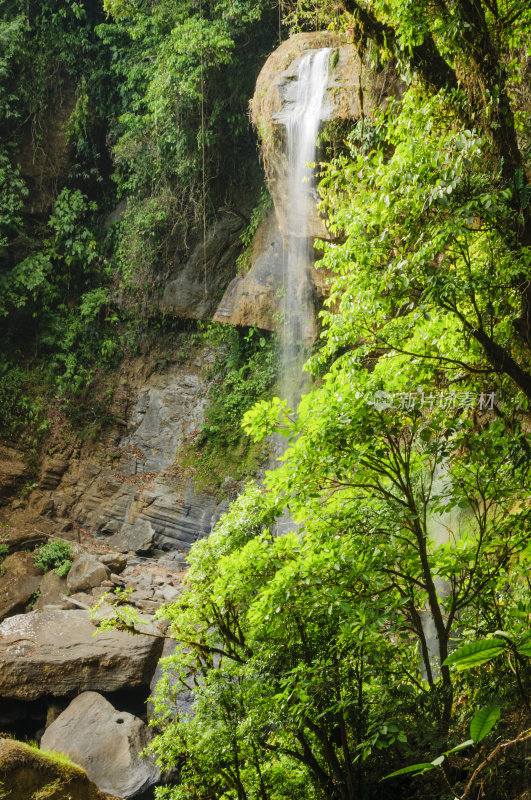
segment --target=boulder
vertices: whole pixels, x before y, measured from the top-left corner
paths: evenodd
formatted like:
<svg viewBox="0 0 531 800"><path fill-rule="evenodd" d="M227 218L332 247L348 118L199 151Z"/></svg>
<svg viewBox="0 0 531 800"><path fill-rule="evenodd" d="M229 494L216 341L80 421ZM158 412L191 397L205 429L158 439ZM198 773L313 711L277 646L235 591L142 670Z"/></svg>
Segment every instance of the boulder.
<svg viewBox="0 0 531 800"><path fill-rule="evenodd" d="M111 573L119 574L127 567L127 557L123 554L119 552L112 552L97 556L101 563L108 567L111 571Z"/></svg>
<svg viewBox="0 0 531 800"><path fill-rule="evenodd" d="M67 587L70 593L74 593L91 589L102 584L110 575L110 569L104 565L96 558L90 554L84 553L79 556L75 559L67 576Z"/></svg>
<svg viewBox="0 0 531 800"><path fill-rule="evenodd" d="M5 558L2 565L2 574L0 578L0 620L13 615L22 613L28 603L39 588L43 574L42 570L34 565L34 555L26 552L17 552Z"/></svg>
<svg viewBox="0 0 531 800"><path fill-rule="evenodd" d="M162 640L156 636L135 635L121 631L98 631L85 610L35 612L11 617L0 624L0 696L28 700L46 696L71 696L86 690L109 692L125 688L149 685L162 648Z"/></svg>
<svg viewBox="0 0 531 800"><path fill-rule="evenodd" d="M44 610L45 606L51 605L66 608L69 606L65 596L67 592L67 582L65 577L60 577L52 570L45 574L40 583L40 594L34 606L34 611L39 611Z"/></svg>
<svg viewBox="0 0 531 800"><path fill-rule="evenodd" d="M11 739L0 738L0 778L1 796L13 800L35 800L41 798L48 800L114 800L111 796L101 792L80 767L70 763L64 758L51 753L44 753L35 748Z"/></svg>
<svg viewBox="0 0 531 800"><path fill-rule="evenodd" d="M142 720L131 714L117 711L104 697L94 692L84 692L74 699L70 704L45 731L41 741L42 748L63 753L86 770L87 775L101 790L127 799L137 797L160 779L160 772L152 758L139 755L152 739L149 729Z"/></svg>

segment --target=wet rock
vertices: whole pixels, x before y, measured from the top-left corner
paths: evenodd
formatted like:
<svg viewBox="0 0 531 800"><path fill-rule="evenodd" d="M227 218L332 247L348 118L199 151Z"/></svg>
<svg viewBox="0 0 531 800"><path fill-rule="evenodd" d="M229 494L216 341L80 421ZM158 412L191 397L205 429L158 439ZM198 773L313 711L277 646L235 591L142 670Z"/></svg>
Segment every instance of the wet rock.
<svg viewBox="0 0 531 800"><path fill-rule="evenodd" d="M111 796L100 791L83 770L74 764L69 765L63 760L55 759L52 755L42 753L37 749L11 739L0 739L0 784L3 796L12 800L28 800L39 797L55 800L114 800Z"/></svg>
<svg viewBox="0 0 531 800"><path fill-rule="evenodd" d="M58 576L54 571L49 571L42 579L40 585L40 594L34 606L35 611L42 611L46 606L53 605L59 608L68 608L68 603L65 595L68 591L66 578Z"/></svg>
<svg viewBox="0 0 531 800"><path fill-rule="evenodd" d="M166 285L161 303L162 310L186 318L205 319L211 317L217 304L217 300L235 274L236 268L236 260L241 249L239 233L247 225L247 220L236 213L223 213L218 220L207 232L206 241L198 243L187 262L181 267L177 276Z"/></svg>
<svg viewBox="0 0 531 800"><path fill-rule="evenodd" d="M98 559L91 555L84 553L79 556L75 559L67 576L67 585L68 589L72 594L101 585L103 581L109 578L110 573L110 569L102 564Z"/></svg>
<svg viewBox="0 0 531 800"><path fill-rule="evenodd" d="M11 617L0 624L0 696L31 700L47 695L68 696L87 690L109 692L124 688L149 684L162 648L162 640L152 636L134 635L120 631L97 631L85 610L35 612Z"/></svg>
<svg viewBox="0 0 531 800"><path fill-rule="evenodd" d="M34 554L23 552L17 552L5 558L2 565L2 574L0 578L0 620L13 615L19 614L24 611L26 606L39 588L43 575L42 570L34 565Z"/></svg>
<svg viewBox="0 0 531 800"><path fill-rule="evenodd" d="M362 114L369 115L373 106L386 104L391 96L401 96L402 87L391 62L378 72L361 62L353 44L348 42L344 36L328 31L297 34L281 44L269 57L259 75L252 103L252 119L260 135L265 169L281 232L286 235L285 225L290 216L287 212L287 160L285 154L285 122L295 101L297 92L296 77L301 57L309 51L327 47L331 49L331 58L329 64L329 80L321 120L322 124L331 120L337 123L347 121L352 124L361 118ZM320 216L316 205L308 223L311 237L330 238L323 220ZM359 105L363 97L363 110Z"/></svg>
<svg viewBox="0 0 531 800"><path fill-rule="evenodd" d="M278 291L283 282L283 243L274 212L270 212L260 224L254 237L249 262L249 269L243 274L237 275L230 283L215 313L214 321L240 326L248 326L257 325L260 329L273 330L278 328L277 321L282 310L282 293Z"/></svg>
<svg viewBox="0 0 531 800"><path fill-rule="evenodd" d="M140 757L139 753L146 747L151 738L149 729L139 718L127 713L118 711L100 694L93 692L84 692L74 699L68 707L46 730L41 741L42 748L63 752L86 770L88 776L102 791L111 793L127 799L137 797L160 779L160 773L153 760L147 757Z"/></svg>

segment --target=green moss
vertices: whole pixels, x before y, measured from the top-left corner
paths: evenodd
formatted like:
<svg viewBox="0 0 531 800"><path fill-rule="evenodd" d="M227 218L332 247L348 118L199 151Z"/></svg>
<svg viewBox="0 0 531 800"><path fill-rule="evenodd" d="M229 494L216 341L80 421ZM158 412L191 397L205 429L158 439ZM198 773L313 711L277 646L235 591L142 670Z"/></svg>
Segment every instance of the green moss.
<svg viewBox="0 0 531 800"><path fill-rule="evenodd" d="M232 486L223 485L226 479L231 478L237 482L243 481L256 474L267 459L269 454L267 446L262 443L255 443L242 432L241 437L234 446L225 449L198 447L191 443L184 445L177 455L174 471L178 474L182 472L193 476L195 491L199 494L206 494L212 496L219 502L230 497Z"/></svg>
<svg viewBox="0 0 531 800"><path fill-rule="evenodd" d="M203 333L204 341L218 346L219 355L210 375L211 382L204 422L201 429L182 446L176 457L173 473L178 482L186 475L194 475L195 491L215 496L218 501L228 496L233 487L224 485L225 479L229 477L238 482L255 474L268 457L268 445L254 443L243 431L241 423L244 413L258 401L270 397L277 377L278 357L276 335L256 329L238 330L229 326L209 325Z"/></svg>
<svg viewBox="0 0 531 800"><path fill-rule="evenodd" d="M84 773L84 769L73 763L67 754L46 750L41 750L36 743L33 743L28 746L40 756L45 758L47 760L53 762L55 766L67 768L70 773L72 769L80 773Z"/></svg>

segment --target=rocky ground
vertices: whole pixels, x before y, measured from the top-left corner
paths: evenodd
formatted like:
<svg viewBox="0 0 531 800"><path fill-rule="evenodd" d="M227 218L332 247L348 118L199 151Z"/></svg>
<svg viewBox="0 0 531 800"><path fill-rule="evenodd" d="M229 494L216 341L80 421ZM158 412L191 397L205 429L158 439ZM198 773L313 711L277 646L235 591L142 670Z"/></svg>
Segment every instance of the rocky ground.
<svg viewBox="0 0 531 800"><path fill-rule="evenodd" d="M179 595L183 574L174 560L143 559L112 550L92 536L80 534L78 542L72 545L74 560L66 577L60 577L53 569L46 572L35 566L35 552L45 537L4 527L1 540L10 553L3 560L0 587L0 732L39 740L43 749L65 753L84 770L102 793L122 798L143 797L148 789L159 781L161 776L153 761L138 756L152 737L148 724L151 709L144 705L161 674L158 664L163 651L166 622L154 620L154 612L162 605L175 599ZM140 612L142 636L118 630L104 631L97 628L98 618L111 614L115 589L126 591L128 602ZM0 748L0 769L10 774L21 766L12 767L13 751ZM102 798L84 783L79 785L88 798ZM93 619L89 609L100 600L102 605ZM8 796L22 800L33 795L21 793Z"/></svg>

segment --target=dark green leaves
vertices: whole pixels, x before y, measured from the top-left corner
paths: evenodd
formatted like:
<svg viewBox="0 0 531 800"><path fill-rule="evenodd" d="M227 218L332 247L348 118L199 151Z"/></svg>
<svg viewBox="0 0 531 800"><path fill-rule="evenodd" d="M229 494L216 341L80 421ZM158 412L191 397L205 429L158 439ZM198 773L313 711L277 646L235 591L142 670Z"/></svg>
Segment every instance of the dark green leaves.
<svg viewBox="0 0 531 800"><path fill-rule="evenodd" d="M501 639L493 638L491 639L479 640L463 646L454 651L444 662L445 667L454 665L460 670L468 669L489 661L502 653L506 647L506 641Z"/></svg>
<svg viewBox="0 0 531 800"><path fill-rule="evenodd" d="M490 705L483 708L473 718L470 725L470 734L474 743L478 743L487 735L497 722L500 716L501 710L499 706Z"/></svg>

